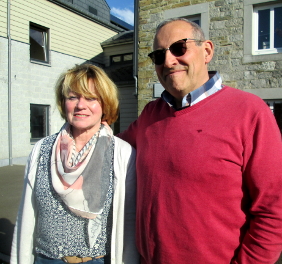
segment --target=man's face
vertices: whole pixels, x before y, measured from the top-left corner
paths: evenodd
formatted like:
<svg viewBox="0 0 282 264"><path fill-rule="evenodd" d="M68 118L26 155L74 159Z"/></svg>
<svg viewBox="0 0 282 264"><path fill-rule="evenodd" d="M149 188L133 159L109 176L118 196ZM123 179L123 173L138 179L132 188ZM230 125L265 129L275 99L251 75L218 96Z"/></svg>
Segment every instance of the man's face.
<svg viewBox="0 0 282 264"><path fill-rule="evenodd" d="M163 86L177 101L181 101L184 96L204 84L209 78L207 67L207 65L212 58L213 52L213 45L211 41L205 41L201 43L201 46L197 46L195 41L187 40L186 45L187 49L184 55L177 57L172 54L169 50L166 51L165 62L161 65L155 65L155 69L158 76L159 80ZM174 21L167 24L160 29L155 37L154 44L154 50L161 49L165 49L175 42L182 39L189 38L194 39L192 28L186 21Z"/></svg>

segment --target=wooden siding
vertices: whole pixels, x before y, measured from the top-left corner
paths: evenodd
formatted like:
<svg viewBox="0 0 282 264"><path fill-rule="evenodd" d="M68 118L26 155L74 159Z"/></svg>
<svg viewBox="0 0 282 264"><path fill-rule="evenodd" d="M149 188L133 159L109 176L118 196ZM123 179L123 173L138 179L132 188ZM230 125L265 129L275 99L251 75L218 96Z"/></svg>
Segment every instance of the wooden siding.
<svg viewBox="0 0 282 264"><path fill-rule="evenodd" d="M137 98L133 95L135 91L135 89L134 84L131 86L126 85L124 86L118 86L119 91L120 109L120 132L121 132L127 129L130 124L137 119L138 115L137 114Z"/></svg>
<svg viewBox="0 0 282 264"><path fill-rule="evenodd" d="M0 3L0 36L3 37L7 37L7 0L1 0Z"/></svg>
<svg viewBox="0 0 282 264"><path fill-rule="evenodd" d="M103 52L100 43L117 34L117 33L94 22L78 15L59 6L45 0L13 0L11 3L11 36L13 40L29 43L29 21L50 29L50 49L59 52L81 58L87 60L97 56ZM100 57L97 62L104 63Z"/></svg>

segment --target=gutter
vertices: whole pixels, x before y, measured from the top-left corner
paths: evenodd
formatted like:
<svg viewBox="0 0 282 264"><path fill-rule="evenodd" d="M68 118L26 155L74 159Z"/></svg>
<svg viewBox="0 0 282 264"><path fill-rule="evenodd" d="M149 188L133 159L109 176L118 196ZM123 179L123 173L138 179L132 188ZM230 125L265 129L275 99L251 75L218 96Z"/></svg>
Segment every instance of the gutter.
<svg viewBox="0 0 282 264"><path fill-rule="evenodd" d="M138 100L138 21L139 15L138 17L139 2L138 0L134 0L134 40L133 65L133 77L135 80L135 92L134 94L137 98Z"/></svg>
<svg viewBox="0 0 282 264"><path fill-rule="evenodd" d="M11 108L11 44L10 25L10 0L7 0L7 28L8 48L8 135L9 155L9 164L10 166L13 165L12 160L12 132L11 115L12 117Z"/></svg>

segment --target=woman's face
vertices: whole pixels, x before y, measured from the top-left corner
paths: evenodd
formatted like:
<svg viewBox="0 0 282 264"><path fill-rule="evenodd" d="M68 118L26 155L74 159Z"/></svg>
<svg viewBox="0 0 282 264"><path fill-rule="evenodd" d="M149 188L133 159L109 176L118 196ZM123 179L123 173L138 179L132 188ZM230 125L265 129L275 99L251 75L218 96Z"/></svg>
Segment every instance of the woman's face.
<svg viewBox="0 0 282 264"><path fill-rule="evenodd" d="M65 101L65 108L66 116L67 120L72 127L73 136L75 137L80 135L86 133L92 136L99 130L102 116L102 107L97 99L83 97L72 92L70 92L68 97ZM89 79L88 84L89 90L95 94L95 89L93 79Z"/></svg>

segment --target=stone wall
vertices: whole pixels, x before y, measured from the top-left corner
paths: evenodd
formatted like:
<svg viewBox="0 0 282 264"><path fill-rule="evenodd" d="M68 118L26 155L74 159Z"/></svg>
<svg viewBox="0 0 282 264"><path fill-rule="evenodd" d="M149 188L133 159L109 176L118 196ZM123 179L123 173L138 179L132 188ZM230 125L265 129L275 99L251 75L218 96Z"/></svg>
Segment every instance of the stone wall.
<svg viewBox="0 0 282 264"><path fill-rule="evenodd" d="M251 27L251 16L249 24L244 15L244 11L245 5L248 0L217 0L219 1L183 0L160 1L152 0L139 0L139 52L138 57L139 61L138 80L138 110L139 114L149 101L154 100L153 95L153 84L159 82L154 71L154 66L147 55L152 49L153 39L156 26L165 18L165 11L177 8L189 8L204 3L208 4L207 16L208 20L207 29L209 37L215 44L215 55L209 67L210 70L217 70L221 74L224 84L240 89L245 89L250 92L260 95L262 89L268 89L267 92L273 97L282 99L282 53L277 56L270 56L248 62L244 49L244 44L251 45L251 43L244 43L244 27Z"/></svg>

